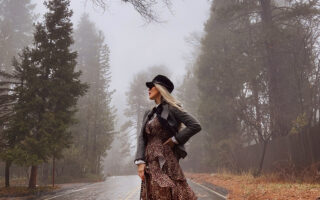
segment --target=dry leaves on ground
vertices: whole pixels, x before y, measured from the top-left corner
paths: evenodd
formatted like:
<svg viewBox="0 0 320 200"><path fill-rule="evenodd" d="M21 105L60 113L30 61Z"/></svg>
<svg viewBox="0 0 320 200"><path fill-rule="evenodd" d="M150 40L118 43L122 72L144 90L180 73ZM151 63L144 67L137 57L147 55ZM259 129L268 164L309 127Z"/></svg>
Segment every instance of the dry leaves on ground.
<svg viewBox="0 0 320 200"><path fill-rule="evenodd" d="M240 175L236 175L225 173L219 174L197 173L191 173L185 172L186 176L196 182L201 183L208 182L215 185L225 188L229 191L228 198L230 200L316 200L320 195L320 184L314 183L299 183L279 182L269 181L268 178L263 176L258 178L254 178L253 176L248 174Z"/></svg>

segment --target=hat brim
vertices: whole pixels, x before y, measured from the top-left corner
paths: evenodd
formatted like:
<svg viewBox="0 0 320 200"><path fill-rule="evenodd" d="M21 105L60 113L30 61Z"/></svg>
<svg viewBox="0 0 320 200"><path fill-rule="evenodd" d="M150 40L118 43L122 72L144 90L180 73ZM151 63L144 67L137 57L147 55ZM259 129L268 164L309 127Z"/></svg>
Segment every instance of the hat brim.
<svg viewBox="0 0 320 200"><path fill-rule="evenodd" d="M146 86L149 88L152 88L154 86L153 82L146 82Z"/></svg>

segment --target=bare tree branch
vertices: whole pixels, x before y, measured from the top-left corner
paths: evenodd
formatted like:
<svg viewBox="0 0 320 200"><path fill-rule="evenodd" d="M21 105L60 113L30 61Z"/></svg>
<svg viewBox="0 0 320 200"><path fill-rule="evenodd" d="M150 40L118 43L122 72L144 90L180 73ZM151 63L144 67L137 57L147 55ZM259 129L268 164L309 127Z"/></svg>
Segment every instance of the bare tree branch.
<svg viewBox="0 0 320 200"><path fill-rule="evenodd" d="M164 4L170 11L171 5L171 0L118 0L123 2L132 4L132 5L137 12L148 22L161 22L154 7L158 4L160 3ZM97 6L102 8L105 11L106 8L109 0L91 0L92 3Z"/></svg>

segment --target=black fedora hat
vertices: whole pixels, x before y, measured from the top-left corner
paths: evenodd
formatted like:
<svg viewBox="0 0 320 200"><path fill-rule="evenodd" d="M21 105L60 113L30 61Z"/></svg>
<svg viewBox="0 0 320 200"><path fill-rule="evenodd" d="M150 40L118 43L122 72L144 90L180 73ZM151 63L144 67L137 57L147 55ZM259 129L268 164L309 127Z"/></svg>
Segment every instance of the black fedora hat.
<svg viewBox="0 0 320 200"><path fill-rule="evenodd" d="M155 77L154 78L151 82L146 82L146 86L149 88L153 87L155 82L156 83L159 84L163 86L171 93L173 91L174 87L174 85L171 80L167 77L163 75L160 75L160 74Z"/></svg>

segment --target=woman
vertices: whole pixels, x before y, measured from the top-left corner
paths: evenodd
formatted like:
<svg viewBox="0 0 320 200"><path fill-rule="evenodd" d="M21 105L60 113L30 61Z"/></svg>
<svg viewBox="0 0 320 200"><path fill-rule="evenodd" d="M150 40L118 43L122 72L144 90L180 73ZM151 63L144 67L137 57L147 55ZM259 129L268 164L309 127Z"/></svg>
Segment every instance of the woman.
<svg viewBox="0 0 320 200"><path fill-rule="evenodd" d="M138 167L138 174L142 180L141 189L141 199L146 200L196 200L197 198L195 194L189 186L182 170L179 164L179 159L184 158L187 154L183 145L189 140L189 138L201 130L200 124L193 116L189 114L182 108L180 103L170 94L174 88L173 83L165 75L158 75L150 82L146 82L146 85L149 89L149 99L154 100L157 105L151 110L145 112L143 119L142 128L138 137L137 150L135 158L135 163ZM182 128L182 122L186 127Z"/></svg>

